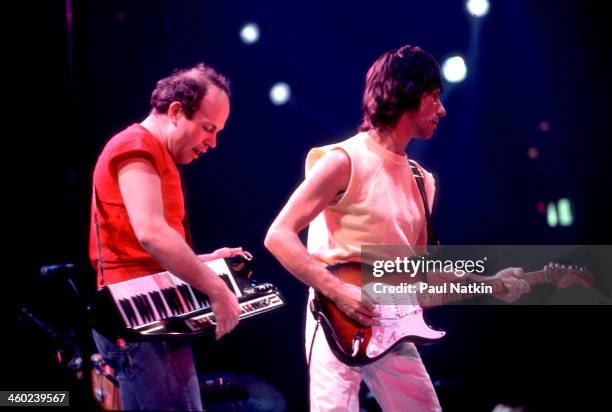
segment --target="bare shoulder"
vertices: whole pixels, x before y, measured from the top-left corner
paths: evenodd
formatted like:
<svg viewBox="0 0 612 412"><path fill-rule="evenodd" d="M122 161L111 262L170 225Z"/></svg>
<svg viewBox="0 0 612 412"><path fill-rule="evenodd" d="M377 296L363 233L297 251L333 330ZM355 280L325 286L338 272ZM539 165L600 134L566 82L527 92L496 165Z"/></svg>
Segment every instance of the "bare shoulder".
<svg viewBox="0 0 612 412"><path fill-rule="evenodd" d="M350 159L343 151L333 150L324 155L315 163L305 179L294 192L273 223L270 230L273 233L283 227L289 228L291 232L297 233L307 226L320 212L332 202L334 198L348 186L350 175Z"/></svg>
<svg viewBox="0 0 612 412"><path fill-rule="evenodd" d="M350 178L351 170L351 161L347 153L341 149L335 149L330 151L320 158L313 166L306 181L311 180L318 181L323 180L329 183L335 183L334 186L339 186L346 187Z"/></svg>

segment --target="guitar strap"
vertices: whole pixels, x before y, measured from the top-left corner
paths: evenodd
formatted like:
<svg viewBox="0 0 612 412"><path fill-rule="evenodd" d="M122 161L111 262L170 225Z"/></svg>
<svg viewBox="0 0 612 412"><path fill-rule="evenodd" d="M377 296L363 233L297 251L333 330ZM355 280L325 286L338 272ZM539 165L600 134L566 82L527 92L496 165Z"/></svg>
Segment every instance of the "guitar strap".
<svg viewBox="0 0 612 412"><path fill-rule="evenodd" d="M100 282L101 286L105 286L104 269L104 263L101 246L100 231L98 215L98 200L96 191L95 184L92 187L92 207L94 222L94 226L96 239L96 243L98 258L98 273L100 273Z"/></svg>
<svg viewBox="0 0 612 412"><path fill-rule="evenodd" d="M432 224L431 214L429 209L428 204L424 183L424 177L420 169L414 161L409 160L409 162L411 169L419 190L422 200L425 213L426 223L427 227L427 231L428 245L439 246L440 244L439 240L434 231Z"/></svg>
<svg viewBox="0 0 612 412"><path fill-rule="evenodd" d="M185 240L189 246L193 249L193 241L188 220L187 215L187 210L189 210L188 205L188 199L185 191L186 187L185 180L184 176L181 170L177 167L179 173L181 184L181 190L183 194L184 214L184 218L182 222L185 234Z"/></svg>

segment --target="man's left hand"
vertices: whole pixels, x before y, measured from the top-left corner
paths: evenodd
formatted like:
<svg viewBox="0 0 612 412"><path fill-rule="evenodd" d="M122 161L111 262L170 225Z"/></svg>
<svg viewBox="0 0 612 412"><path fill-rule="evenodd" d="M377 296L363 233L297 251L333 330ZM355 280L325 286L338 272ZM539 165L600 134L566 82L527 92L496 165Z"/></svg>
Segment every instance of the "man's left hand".
<svg viewBox="0 0 612 412"><path fill-rule="evenodd" d="M529 292L530 288L529 284L521 278L523 272L523 268L514 268L510 267L502 270L492 277L495 278L502 279L503 284L507 291L506 293L496 295L497 298L508 303L511 303L515 301L522 295Z"/></svg>
<svg viewBox="0 0 612 412"><path fill-rule="evenodd" d="M254 257L247 251L243 251L242 247L224 247L219 249L218 249L213 252L209 254L204 254L198 255L199 259L204 262L212 260L226 258L238 255L242 255L245 259L250 260Z"/></svg>

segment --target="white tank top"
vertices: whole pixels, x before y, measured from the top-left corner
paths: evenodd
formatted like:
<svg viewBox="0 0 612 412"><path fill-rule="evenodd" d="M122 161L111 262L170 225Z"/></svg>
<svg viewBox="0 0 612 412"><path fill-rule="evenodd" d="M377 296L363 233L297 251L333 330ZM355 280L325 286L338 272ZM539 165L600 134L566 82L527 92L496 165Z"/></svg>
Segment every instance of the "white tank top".
<svg viewBox="0 0 612 412"><path fill-rule="evenodd" d="M380 145L365 132L356 135L342 142L310 150L306 159L306 176L311 171L314 164L330 150L342 150L349 156L351 165L351 174L347 190L313 220L309 226L307 246L309 252L327 265L339 262L360 261L361 245L422 245L427 243L427 229L422 199L406 155L399 155L388 150ZM434 177L418 165L425 179L425 189L430 210L433 202L435 187Z"/></svg>

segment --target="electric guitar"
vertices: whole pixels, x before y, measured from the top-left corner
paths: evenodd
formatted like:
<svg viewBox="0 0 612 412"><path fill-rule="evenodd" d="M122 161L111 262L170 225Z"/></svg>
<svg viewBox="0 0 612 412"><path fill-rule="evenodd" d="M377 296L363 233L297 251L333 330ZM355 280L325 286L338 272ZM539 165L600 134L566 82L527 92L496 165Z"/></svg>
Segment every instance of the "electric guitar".
<svg viewBox="0 0 612 412"><path fill-rule="evenodd" d="M380 325L369 327L361 324L346 315L328 298L317 292L311 306L313 314L322 327L329 345L338 359L347 364L353 366L368 364L382 357L401 342L406 341L417 343L430 343L440 340L447 332L433 329L423 319L423 309L485 295L507 292L500 278L482 282L463 282L461 290L474 290L463 292L431 293L427 291L420 292L418 283L413 284L416 289L414 293L402 294L400 303L378 305ZM521 278L531 285L547 283L558 284L563 278L563 286L578 282L588 285L593 283L593 276L583 268L571 267L550 263L541 270L522 274ZM362 286L361 263L351 262L328 266L329 270L343 281L360 287ZM482 292L482 283L491 287L487 293ZM477 287L470 288L471 283ZM368 284L366 289L372 285Z"/></svg>

